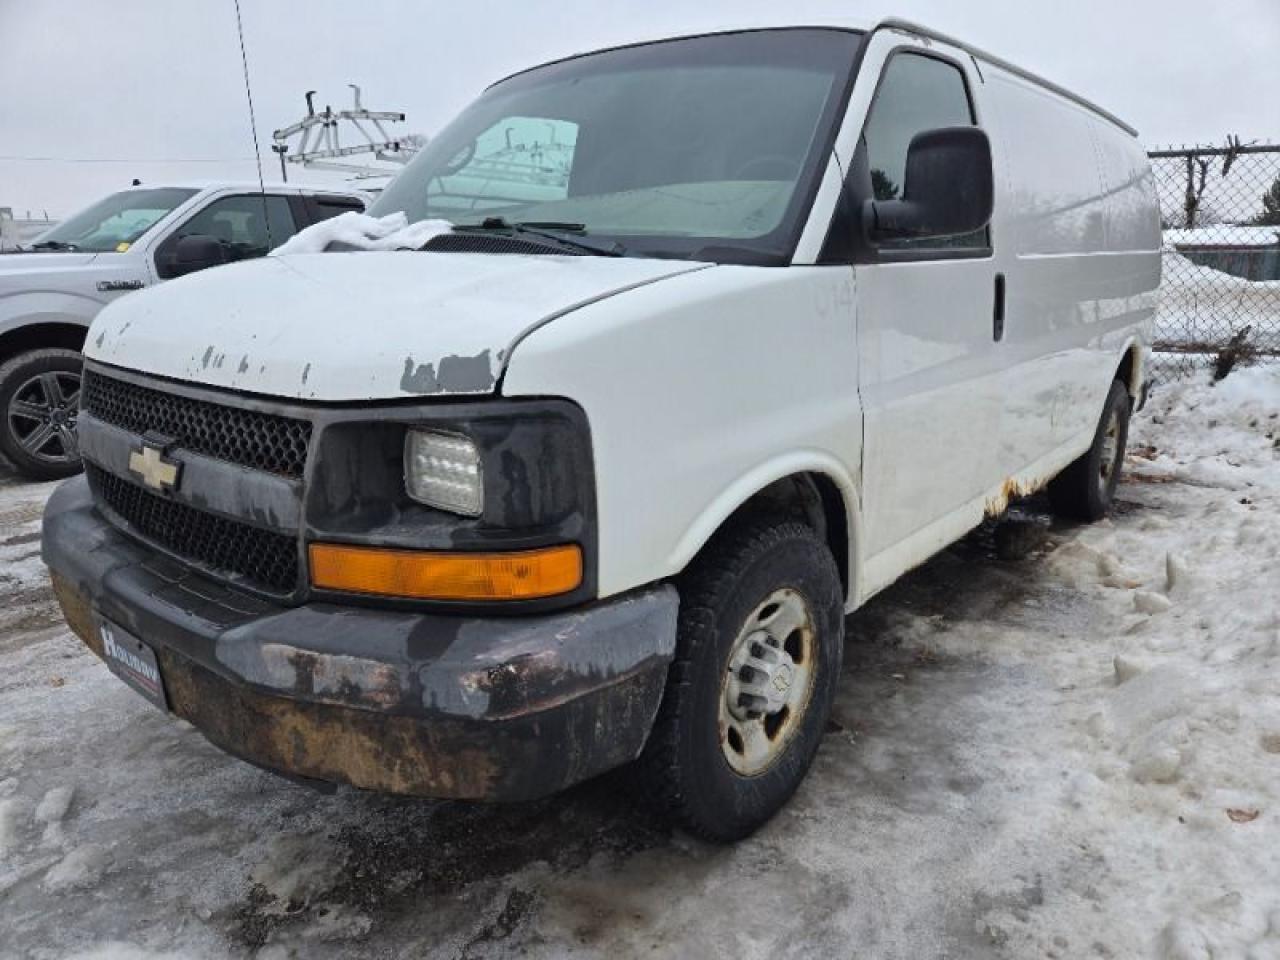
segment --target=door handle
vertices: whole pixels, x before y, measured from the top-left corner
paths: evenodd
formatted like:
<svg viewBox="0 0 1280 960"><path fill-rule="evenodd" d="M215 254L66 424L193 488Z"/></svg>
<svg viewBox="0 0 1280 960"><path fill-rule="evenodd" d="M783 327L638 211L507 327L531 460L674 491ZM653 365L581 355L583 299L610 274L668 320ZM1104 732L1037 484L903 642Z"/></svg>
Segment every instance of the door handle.
<svg viewBox="0 0 1280 960"><path fill-rule="evenodd" d="M1006 299L1006 276L1002 273L998 273L995 278L995 294L993 314L993 341L998 342L1002 341L1005 333Z"/></svg>

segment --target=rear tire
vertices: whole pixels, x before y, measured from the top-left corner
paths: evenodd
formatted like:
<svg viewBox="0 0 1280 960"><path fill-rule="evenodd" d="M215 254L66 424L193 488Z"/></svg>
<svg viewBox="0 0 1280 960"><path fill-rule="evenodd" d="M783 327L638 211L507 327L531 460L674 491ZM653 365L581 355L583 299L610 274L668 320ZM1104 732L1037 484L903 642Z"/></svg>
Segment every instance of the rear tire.
<svg viewBox="0 0 1280 960"><path fill-rule="evenodd" d="M787 520L755 517L719 534L681 579L677 656L671 666L661 707L638 766L643 788L660 812L695 835L716 843L744 838L768 821L790 798L806 774L823 735L840 676L844 634L843 592L837 566L826 544L807 525Z"/></svg>
<svg viewBox="0 0 1280 960"><path fill-rule="evenodd" d="M23 477L35 480L50 480L73 476L82 468L75 432L83 359L77 351L59 348L48 348L21 353L0 366L0 449Z"/></svg>
<svg viewBox="0 0 1280 960"><path fill-rule="evenodd" d="M1104 517L1110 510L1123 465L1132 406L1132 401L1124 384L1117 380L1112 383L1092 446L1083 456L1069 466L1049 484L1048 493L1055 512L1060 516L1093 523Z"/></svg>

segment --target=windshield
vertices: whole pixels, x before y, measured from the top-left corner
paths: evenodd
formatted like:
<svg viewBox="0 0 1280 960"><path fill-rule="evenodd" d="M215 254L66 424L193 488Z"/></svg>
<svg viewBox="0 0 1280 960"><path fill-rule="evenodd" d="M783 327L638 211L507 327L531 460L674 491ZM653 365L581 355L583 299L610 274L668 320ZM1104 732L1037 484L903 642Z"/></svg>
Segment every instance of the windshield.
<svg viewBox="0 0 1280 960"><path fill-rule="evenodd" d="M109 196L59 224L36 239L32 246L38 249L61 249L92 252L124 252L153 225L196 193L194 189L159 188L129 190Z"/></svg>
<svg viewBox="0 0 1280 960"><path fill-rule="evenodd" d="M861 35L824 29L786 29L706 36L606 51L537 68L494 85L428 144L378 199L370 212L378 217L403 210L411 222L437 217L470 226L498 216L511 223L565 224L621 243L628 252L660 256L742 259L789 258L829 152Z"/></svg>

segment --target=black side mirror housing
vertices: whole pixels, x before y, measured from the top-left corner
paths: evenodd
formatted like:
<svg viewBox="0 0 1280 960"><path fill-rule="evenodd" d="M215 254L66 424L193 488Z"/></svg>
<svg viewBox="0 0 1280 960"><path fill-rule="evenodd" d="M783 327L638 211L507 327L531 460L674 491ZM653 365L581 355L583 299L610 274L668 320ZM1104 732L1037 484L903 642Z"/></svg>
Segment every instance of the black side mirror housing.
<svg viewBox="0 0 1280 960"><path fill-rule="evenodd" d="M908 151L902 200L866 201L863 210L863 227L869 241L874 243L897 239L938 239L975 233L990 223L994 206L994 179L991 146L987 134L978 127L949 127L922 132L913 138Z"/></svg>
<svg viewBox="0 0 1280 960"><path fill-rule="evenodd" d="M206 235L195 234L182 237L177 241L169 269L172 276L176 277L200 271L210 267L224 264L227 260L226 250L216 238Z"/></svg>

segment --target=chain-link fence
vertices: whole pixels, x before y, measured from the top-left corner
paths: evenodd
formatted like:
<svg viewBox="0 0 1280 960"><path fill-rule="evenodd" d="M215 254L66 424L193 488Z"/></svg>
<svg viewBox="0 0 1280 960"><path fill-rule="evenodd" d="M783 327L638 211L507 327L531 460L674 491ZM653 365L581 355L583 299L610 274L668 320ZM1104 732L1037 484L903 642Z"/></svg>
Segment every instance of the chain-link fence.
<svg viewBox="0 0 1280 960"><path fill-rule="evenodd" d="M1224 353L1240 362L1264 355L1280 356L1280 145L1245 145L1233 140L1225 147L1158 150L1150 153L1160 203L1164 238L1164 274L1155 334L1154 376L1158 379L1175 378L1217 361Z"/></svg>

